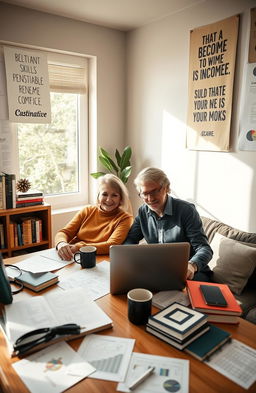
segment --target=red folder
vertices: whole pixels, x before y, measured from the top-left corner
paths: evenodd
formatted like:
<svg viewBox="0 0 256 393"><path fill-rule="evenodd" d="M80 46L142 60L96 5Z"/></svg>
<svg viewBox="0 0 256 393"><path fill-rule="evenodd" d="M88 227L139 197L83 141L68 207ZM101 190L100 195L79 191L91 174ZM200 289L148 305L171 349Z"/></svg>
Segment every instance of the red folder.
<svg viewBox="0 0 256 393"><path fill-rule="evenodd" d="M208 314L215 314L232 315L239 316L242 314L242 310L236 299L233 294L229 288L226 284L213 283L203 282L197 281L187 280L187 289L191 304L193 309ZM218 286L220 289L227 302L227 307L223 307L211 306L206 304L200 289L200 285L207 285Z"/></svg>

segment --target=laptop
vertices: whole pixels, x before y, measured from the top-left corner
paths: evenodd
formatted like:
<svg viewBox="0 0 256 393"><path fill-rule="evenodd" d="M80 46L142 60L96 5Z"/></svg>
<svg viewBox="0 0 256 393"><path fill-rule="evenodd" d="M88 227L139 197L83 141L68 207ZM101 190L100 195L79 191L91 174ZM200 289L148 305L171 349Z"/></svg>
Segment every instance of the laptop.
<svg viewBox="0 0 256 393"><path fill-rule="evenodd" d="M190 250L190 244L186 242L172 243L129 245L114 245L110 247L110 294L120 294L127 293L130 289L137 288L145 288L154 292L164 290L180 290L184 288L186 281L187 265L189 260Z"/></svg>

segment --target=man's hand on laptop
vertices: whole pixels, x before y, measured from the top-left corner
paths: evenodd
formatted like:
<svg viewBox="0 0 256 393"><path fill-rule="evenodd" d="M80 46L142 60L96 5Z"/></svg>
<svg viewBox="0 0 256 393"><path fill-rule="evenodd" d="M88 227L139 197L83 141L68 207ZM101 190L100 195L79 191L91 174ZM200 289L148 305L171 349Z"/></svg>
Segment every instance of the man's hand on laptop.
<svg viewBox="0 0 256 393"><path fill-rule="evenodd" d="M188 279L192 280L194 277L194 275L197 271L197 267L196 263L193 263L193 264L189 262L188 264L187 275L187 279Z"/></svg>

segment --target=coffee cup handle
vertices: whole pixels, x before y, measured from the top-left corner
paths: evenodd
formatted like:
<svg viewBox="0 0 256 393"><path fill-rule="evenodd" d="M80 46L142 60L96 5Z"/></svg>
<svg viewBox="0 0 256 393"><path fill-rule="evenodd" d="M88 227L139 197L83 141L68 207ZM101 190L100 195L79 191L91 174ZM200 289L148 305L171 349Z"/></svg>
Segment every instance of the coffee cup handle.
<svg viewBox="0 0 256 393"><path fill-rule="evenodd" d="M78 260L76 260L76 256L81 254L79 253L81 252L76 252L74 255L74 261L79 264L81 264L80 259Z"/></svg>

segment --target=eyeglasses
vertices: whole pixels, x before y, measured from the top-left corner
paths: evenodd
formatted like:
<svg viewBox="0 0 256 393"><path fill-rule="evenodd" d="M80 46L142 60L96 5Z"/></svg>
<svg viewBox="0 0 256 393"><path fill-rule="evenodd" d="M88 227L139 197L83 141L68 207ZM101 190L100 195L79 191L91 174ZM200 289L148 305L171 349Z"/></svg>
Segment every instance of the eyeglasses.
<svg viewBox="0 0 256 393"><path fill-rule="evenodd" d="M150 195L150 197L154 197L158 195L162 189L163 187L162 185L160 188L153 190L149 192L140 192L138 195L143 199L147 199Z"/></svg>
<svg viewBox="0 0 256 393"><path fill-rule="evenodd" d="M56 338L58 339L59 336L78 335L83 328L76 324L70 323L71 324L66 324L49 328L43 328L34 330L23 335L15 341L14 347L15 355L21 355L29 353L33 350L35 350L38 345L38 349L42 349L40 345L51 341Z"/></svg>

